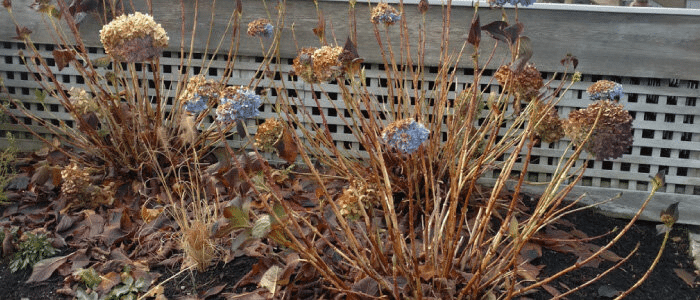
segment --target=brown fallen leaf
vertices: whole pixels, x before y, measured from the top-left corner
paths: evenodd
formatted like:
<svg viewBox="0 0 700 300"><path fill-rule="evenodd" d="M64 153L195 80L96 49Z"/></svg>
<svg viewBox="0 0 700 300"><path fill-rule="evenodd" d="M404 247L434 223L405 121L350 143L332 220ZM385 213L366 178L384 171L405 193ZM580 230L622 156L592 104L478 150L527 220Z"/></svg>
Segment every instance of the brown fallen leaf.
<svg viewBox="0 0 700 300"><path fill-rule="evenodd" d="M119 273L113 272L111 272L101 276L102 280L101 279L100 284L94 289L99 293L97 294L105 295L121 282L121 278Z"/></svg>
<svg viewBox="0 0 700 300"><path fill-rule="evenodd" d="M674 268L674 273L693 289L696 285L695 280L698 278L695 275L683 269L678 268Z"/></svg>
<svg viewBox="0 0 700 300"><path fill-rule="evenodd" d="M210 288L203 292L200 292L199 294L199 298L202 299L206 299L209 297L217 295L221 293L226 286L226 284L222 284L222 285L215 286Z"/></svg>
<svg viewBox="0 0 700 300"><path fill-rule="evenodd" d="M39 282L43 281L47 279L60 267L68 261L68 260L76 255L77 251L68 255L44 259L38 262L34 265L32 273L26 283Z"/></svg>
<svg viewBox="0 0 700 300"><path fill-rule="evenodd" d="M267 294L267 292L261 289L262 290L258 290L251 292L239 294L224 294L225 298L228 300L265 300L269 298L262 296L262 294Z"/></svg>

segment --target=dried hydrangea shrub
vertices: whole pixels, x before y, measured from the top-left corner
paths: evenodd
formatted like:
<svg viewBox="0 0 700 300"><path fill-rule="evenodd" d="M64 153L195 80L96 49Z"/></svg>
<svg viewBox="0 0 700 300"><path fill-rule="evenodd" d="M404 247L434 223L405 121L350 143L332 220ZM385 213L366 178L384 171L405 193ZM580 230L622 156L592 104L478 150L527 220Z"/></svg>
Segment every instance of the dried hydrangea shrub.
<svg viewBox="0 0 700 300"><path fill-rule="evenodd" d="M582 146L585 150L594 155L598 161L618 158L622 156L633 143L632 126L633 119L627 110L624 110L623 106L612 101L606 100L601 100L590 105L585 109L581 109L571 112L565 126L566 135L578 146ZM599 114L600 111L600 119L590 138L585 144L581 145L592 128Z"/></svg>
<svg viewBox="0 0 700 300"><path fill-rule="evenodd" d="M624 95L622 85L608 80L600 80L590 86L587 90L591 100L614 100L618 101Z"/></svg>
<svg viewBox="0 0 700 300"><path fill-rule="evenodd" d="M164 48L168 46L169 39L166 33L160 24L156 23L150 15L137 12L133 14L123 15L118 17L103 27L100 31L100 39L104 47L107 54L117 60L130 63L146 61L159 56Z"/></svg>
<svg viewBox="0 0 700 300"><path fill-rule="evenodd" d="M382 132L382 139L390 148L399 150L401 152L407 154L413 153L415 151L428 139L430 132L423 124L416 122L413 118L409 118L391 122Z"/></svg>

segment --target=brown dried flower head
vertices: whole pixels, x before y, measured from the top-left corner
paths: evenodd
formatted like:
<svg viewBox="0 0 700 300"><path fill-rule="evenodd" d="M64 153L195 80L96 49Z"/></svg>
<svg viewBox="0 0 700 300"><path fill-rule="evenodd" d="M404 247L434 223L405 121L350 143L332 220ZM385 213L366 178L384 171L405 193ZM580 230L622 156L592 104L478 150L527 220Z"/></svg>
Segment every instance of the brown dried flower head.
<svg viewBox="0 0 700 300"><path fill-rule="evenodd" d="M88 171L78 166L78 163L72 162L61 171L62 183L61 190L64 195L71 197L81 195L83 195L88 187L91 185L90 174Z"/></svg>
<svg viewBox="0 0 700 300"><path fill-rule="evenodd" d="M401 19L401 14L394 8L386 3L379 3L372 9L371 14L371 22L375 24L381 23L387 25L393 25Z"/></svg>
<svg viewBox="0 0 700 300"><path fill-rule="evenodd" d="M307 48L300 49L298 56L293 60L293 70L295 74L299 76L305 81L309 83L316 83L320 82L318 78L314 75L313 68L313 53L318 49L311 47Z"/></svg>
<svg viewBox="0 0 700 300"><path fill-rule="evenodd" d="M535 134L544 142L549 143L553 143L561 139L565 135L564 130L563 121L559 116L556 109L543 103L537 102L533 108L531 118L532 122L537 122L534 128Z"/></svg>
<svg viewBox="0 0 700 300"><path fill-rule="evenodd" d="M515 95L519 100L528 101L539 94L539 90L544 86L544 83L540 73L533 65L528 63L521 72L515 72L507 65L501 65L494 75L500 85L505 87L506 91Z"/></svg>
<svg viewBox="0 0 700 300"><path fill-rule="evenodd" d="M212 80L208 80L202 75L190 77L184 91L181 94L179 98L181 102L192 100L196 95L204 97L208 99L216 99L221 92L222 86L220 82Z"/></svg>
<svg viewBox="0 0 700 300"><path fill-rule="evenodd" d="M606 100L601 100L589 105L586 109L582 109L571 112L565 126L566 135L578 146L582 146L585 150L594 155L598 161L620 158L633 143L632 128L633 119L627 110L624 110L623 106L612 101ZM600 111L600 116L597 126L593 131L589 140L584 140L593 127Z"/></svg>
<svg viewBox="0 0 700 300"><path fill-rule="evenodd" d="M268 38L272 36L274 32L274 27L269 19L261 18L250 22L248 25L247 34L254 37L264 37Z"/></svg>
<svg viewBox="0 0 700 300"><path fill-rule="evenodd" d="M323 47L314 51L312 58L312 67L315 77L322 81L329 81L334 79L337 77L342 75L343 71L343 65L338 56L343 52L343 47L337 47L323 46Z"/></svg>
<svg viewBox="0 0 700 300"><path fill-rule="evenodd" d="M140 62L150 60L160 55L163 48L167 47L169 39L166 33L160 24L156 23L150 15L137 12L133 14L123 15L118 17L103 27L100 31L100 38L107 54L120 61L127 62Z"/></svg>
<svg viewBox="0 0 700 300"><path fill-rule="evenodd" d="M340 209L342 215L351 219L357 219L362 216L361 209L361 205L368 209L377 202L379 198L376 188L369 187L361 182L353 180L350 184L336 200L336 204Z"/></svg>
<svg viewBox="0 0 700 300"><path fill-rule="evenodd" d="M270 118L266 119L264 123L258 126L257 131L255 135L255 145L265 151L269 151L273 149L275 145L279 142L284 132L284 123L278 119Z"/></svg>

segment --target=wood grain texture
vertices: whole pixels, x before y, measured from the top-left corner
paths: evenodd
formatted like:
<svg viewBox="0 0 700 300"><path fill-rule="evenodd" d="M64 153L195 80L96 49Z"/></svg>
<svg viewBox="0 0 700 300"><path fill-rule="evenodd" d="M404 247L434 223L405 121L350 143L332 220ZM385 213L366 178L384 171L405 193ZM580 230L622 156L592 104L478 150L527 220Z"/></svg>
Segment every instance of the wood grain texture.
<svg viewBox="0 0 700 300"><path fill-rule="evenodd" d="M519 20L525 24L525 34L532 39L534 50L532 61L543 71L561 71L560 59L569 52L580 59L580 72L591 74L665 78L697 79L700 72L700 16L690 12L684 15L678 10L661 10L659 14L649 13L648 9L627 8L621 12L620 8L598 8L594 11L578 10L565 10L560 6L548 6L536 9L519 9ZM311 31L318 23L317 10L312 1L287 1L282 20L284 24L280 50L282 57L294 57L298 47L320 46L319 40ZM231 35L229 21L235 8L235 1L199 1L197 20L197 30L193 44L198 51L204 51L211 26L210 50L223 40L223 47L228 46ZM244 35L247 23L257 18L270 16L277 20L276 1L243 0L240 55L258 55L262 53L260 40ZM341 45L352 30L348 19L349 5L341 1L319 1L319 8L326 21L326 38L329 43ZM358 44L359 54L369 62L377 63L382 61L374 26L369 20L369 5L360 1L356 6ZM179 49L183 24L178 0L153 0L154 18L169 32L171 49ZM425 25L429 47L426 62L431 65L439 63L444 8L434 4L426 15ZM53 43L52 35L42 29L42 17L28 8L32 0L15 1L12 9L20 23L33 31L32 37L35 42ZM458 50L464 43L474 10L471 6L456 5L452 8L449 41L451 50ZM419 28L423 27L422 18L414 4L406 4L403 9L409 38L415 52ZM81 25L81 35L88 45L99 46L99 25L93 15ZM15 36L15 29L6 11L2 10L0 16L0 40L9 41ZM195 9L193 0L185 0L185 47L189 46ZM478 9L482 24L501 19L501 10L484 7ZM398 46L400 26L385 27L381 25L377 27L382 37L388 32L396 50ZM506 45L500 45L492 67L496 68L507 56ZM462 67L469 67L471 51L469 46L462 56ZM494 42L485 35L482 56L487 54ZM135 10L148 11L144 1L137 0ZM515 10L506 9L512 23Z"/></svg>

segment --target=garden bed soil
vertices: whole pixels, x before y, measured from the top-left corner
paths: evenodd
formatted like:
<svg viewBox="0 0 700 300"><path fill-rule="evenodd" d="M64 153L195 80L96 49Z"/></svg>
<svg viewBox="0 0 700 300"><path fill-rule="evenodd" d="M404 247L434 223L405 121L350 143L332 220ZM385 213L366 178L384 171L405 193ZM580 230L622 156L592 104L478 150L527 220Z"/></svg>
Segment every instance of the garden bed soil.
<svg viewBox="0 0 700 300"><path fill-rule="evenodd" d="M660 261L647 280L637 289L629 295L626 299L677 299L700 300L700 290L697 286L700 281L689 253L688 228L679 224L673 229L667 246ZM567 299L609 299L609 293L624 290L631 286L642 276L654 259L662 242L663 235L657 235L655 223L639 221L630 230L611 250L623 258L639 243L639 251L627 262L597 282L571 295ZM233 287L251 268L257 262L257 258L239 257L226 264L221 263L202 273L192 272L185 272L166 282L164 295L169 299L203 299L196 296L217 292L205 299L226 299L225 293L243 292L257 287L239 287L234 291ZM63 278L55 274L47 280L39 283L25 283L31 273L30 269L12 273L4 262L0 267L0 293L2 299L15 300L27 299L31 300L70 299L55 292L63 286ZM578 229L590 236L604 235L615 228L622 229L628 221L604 216L589 209L564 217ZM550 285L561 291L565 291L567 287L574 288L587 281L614 264L605 260L598 268L584 267L558 279ZM541 275L550 275L575 263L577 259L576 255L560 253L543 248L543 255L532 263L536 265L545 265ZM550 299L552 295L542 290L526 296L520 299ZM678 269L696 275L692 286L677 275ZM160 281L169 278L179 270L161 268L154 270L162 274ZM594 241L593 244L602 245L613 238L611 233L604 237ZM64 249L61 253L69 253L68 249Z"/></svg>

